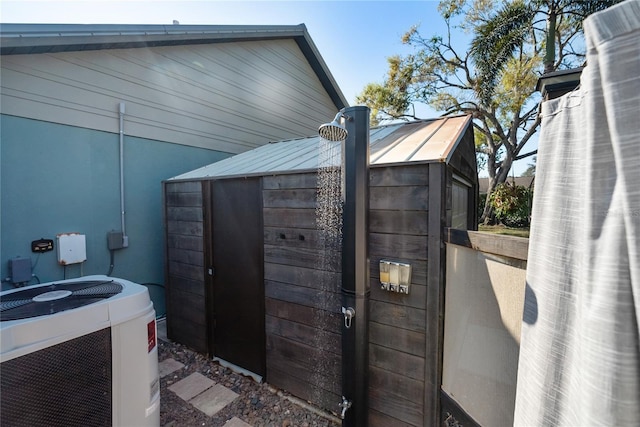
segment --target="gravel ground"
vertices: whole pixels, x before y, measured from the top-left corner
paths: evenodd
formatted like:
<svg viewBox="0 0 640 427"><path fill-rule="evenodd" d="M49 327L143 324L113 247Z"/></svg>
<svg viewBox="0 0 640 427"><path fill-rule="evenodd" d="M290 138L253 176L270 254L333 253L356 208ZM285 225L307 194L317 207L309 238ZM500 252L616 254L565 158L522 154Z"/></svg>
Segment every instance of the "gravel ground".
<svg viewBox="0 0 640 427"><path fill-rule="evenodd" d="M231 418L236 417L255 427L269 426L282 427L332 427L341 425L337 417L322 412L281 390L276 389L267 383L259 384L251 378L236 373L214 361L183 346L169 341L158 340L159 361L172 358L186 366L161 379L161 389L160 426L167 427L212 426L221 427ZM213 416L208 416L174 394L168 387L196 371L240 395L235 400Z"/></svg>

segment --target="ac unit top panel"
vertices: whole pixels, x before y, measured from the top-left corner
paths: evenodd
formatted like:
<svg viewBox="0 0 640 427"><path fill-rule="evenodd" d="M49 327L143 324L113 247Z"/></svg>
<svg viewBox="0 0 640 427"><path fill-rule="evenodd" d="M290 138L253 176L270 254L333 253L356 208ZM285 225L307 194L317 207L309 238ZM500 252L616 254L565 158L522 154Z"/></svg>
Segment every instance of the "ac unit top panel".
<svg viewBox="0 0 640 427"><path fill-rule="evenodd" d="M122 291L123 286L113 280L84 280L80 281L56 283L45 286L27 287L3 296L0 302L0 321L7 321L18 320L47 315L51 315L88 305L113 297Z"/></svg>
<svg viewBox="0 0 640 427"><path fill-rule="evenodd" d="M33 351L34 347L43 348L95 331L123 323L153 309L147 288L141 285L122 279L109 277L102 275L95 275L69 280L41 284L5 291L0 293L3 314L3 318L12 318L4 314L12 311L12 304L25 304L34 308L34 316L11 320L0 321L0 363ZM83 305L85 299L89 299L90 303ZM25 309L24 305L16 310ZM91 282L91 286L84 285Z"/></svg>

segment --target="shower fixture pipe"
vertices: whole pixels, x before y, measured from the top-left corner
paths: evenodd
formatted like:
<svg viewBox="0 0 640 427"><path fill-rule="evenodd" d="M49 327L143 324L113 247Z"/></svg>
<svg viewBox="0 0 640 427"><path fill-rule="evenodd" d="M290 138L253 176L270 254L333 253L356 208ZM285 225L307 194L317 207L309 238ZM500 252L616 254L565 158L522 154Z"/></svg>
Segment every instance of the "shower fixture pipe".
<svg viewBox="0 0 640 427"><path fill-rule="evenodd" d="M342 260L342 308L345 318L342 328L342 387L343 401L340 405L343 416L343 427L366 426L368 417L368 319L370 290L368 240L369 188L369 108L363 106L345 107L343 114L347 134L343 150L344 186Z"/></svg>

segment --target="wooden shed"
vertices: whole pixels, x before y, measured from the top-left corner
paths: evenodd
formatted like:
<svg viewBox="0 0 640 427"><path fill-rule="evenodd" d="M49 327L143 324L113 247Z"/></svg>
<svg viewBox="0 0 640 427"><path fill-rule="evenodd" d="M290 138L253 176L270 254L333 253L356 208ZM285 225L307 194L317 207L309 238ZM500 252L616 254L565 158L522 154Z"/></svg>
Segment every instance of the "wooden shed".
<svg viewBox="0 0 640 427"><path fill-rule="evenodd" d="M317 227L319 147L322 141L316 136L272 143L165 181L167 327L169 338L261 376L269 383L337 414L341 400L341 348L340 251L325 245ZM470 115L381 126L370 130L370 185L369 240L371 292L369 306L369 425L374 426L421 426L439 423L439 396L442 372L444 271L445 263L443 228L476 229L478 188L473 129ZM409 294L386 291L380 288L379 260L411 264L412 272Z"/></svg>

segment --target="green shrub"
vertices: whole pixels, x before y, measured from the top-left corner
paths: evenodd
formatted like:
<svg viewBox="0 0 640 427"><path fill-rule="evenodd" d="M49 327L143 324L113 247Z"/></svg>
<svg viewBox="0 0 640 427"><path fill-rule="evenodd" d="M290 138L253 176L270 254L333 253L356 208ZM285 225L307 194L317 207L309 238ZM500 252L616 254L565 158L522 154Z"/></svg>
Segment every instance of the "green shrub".
<svg viewBox="0 0 640 427"><path fill-rule="evenodd" d="M528 227L530 222L531 205L533 194L533 190L523 186L513 185L506 182L497 186L491 196L491 202L497 220L508 227Z"/></svg>

